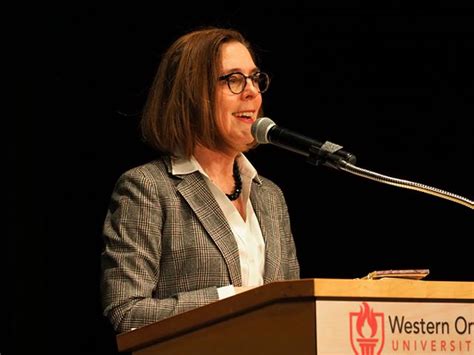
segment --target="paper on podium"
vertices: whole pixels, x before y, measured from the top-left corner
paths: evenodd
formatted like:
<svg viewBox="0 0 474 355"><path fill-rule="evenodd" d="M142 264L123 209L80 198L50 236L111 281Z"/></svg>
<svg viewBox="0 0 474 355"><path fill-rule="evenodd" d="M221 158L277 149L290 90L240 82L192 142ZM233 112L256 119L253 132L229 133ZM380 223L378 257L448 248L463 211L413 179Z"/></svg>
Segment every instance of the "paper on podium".
<svg viewBox="0 0 474 355"><path fill-rule="evenodd" d="M366 276L361 279L372 280L386 278L394 278L411 279L420 280L426 277L430 273L429 269L406 269L402 270L388 270L374 271L370 273Z"/></svg>

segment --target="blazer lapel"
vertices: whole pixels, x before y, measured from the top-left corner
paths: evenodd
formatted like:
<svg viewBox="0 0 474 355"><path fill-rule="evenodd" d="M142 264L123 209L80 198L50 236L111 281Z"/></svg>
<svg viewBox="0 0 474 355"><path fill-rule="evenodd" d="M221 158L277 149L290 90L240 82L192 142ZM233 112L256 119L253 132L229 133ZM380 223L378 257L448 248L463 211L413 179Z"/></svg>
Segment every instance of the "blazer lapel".
<svg viewBox="0 0 474 355"><path fill-rule="evenodd" d="M261 229L265 244L265 256L264 279L264 283L272 282L276 279L280 265L280 247L279 243L280 241L278 237L280 233L278 229L278 222L273 219L266 207L268 205L263 197L265 194L261 193L260 189L265 189L264 184L254 183L252 185L250 198L257 218L260 224Z"/></svg>
<svg viewBox="0 0 474 355"><path fill-rule="evenodd" d="M227 265L231 281L234 286L241 286L242 283L238 247L234 236L222 211L199 172L197 172L181 176L182 182L178 184L177 189L192 209L201 223L215 243L220 251Z"/></svg>

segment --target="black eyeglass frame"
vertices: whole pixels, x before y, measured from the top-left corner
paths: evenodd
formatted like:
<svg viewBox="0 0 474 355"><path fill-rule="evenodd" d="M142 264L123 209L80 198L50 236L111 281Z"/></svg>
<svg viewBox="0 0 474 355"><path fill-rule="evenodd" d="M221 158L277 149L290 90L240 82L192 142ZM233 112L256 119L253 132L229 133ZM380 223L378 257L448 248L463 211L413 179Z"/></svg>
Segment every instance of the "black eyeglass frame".
<svg viewBox="0 0 474 355"><path fill-rule="evenodd" d="M270 78L268 74L264 72L258 71L248 76L240 72L234 72L218 77L219 82L220 81L224 81L225 80L229 89L232 93L237 95L242 93L245 89L247 85L247 79L251 79L252 80L252 84L257 88L259 93L263 93L267 91L269 87L270 83ZM231 87L230 78L234 75L239 75L244 78L244 83L242 88L239 92L235 92ZM263 75L265 78L266 76L267 84L264 90L261 90L260 85L255 85L259 83L258 77Z"/></svg>

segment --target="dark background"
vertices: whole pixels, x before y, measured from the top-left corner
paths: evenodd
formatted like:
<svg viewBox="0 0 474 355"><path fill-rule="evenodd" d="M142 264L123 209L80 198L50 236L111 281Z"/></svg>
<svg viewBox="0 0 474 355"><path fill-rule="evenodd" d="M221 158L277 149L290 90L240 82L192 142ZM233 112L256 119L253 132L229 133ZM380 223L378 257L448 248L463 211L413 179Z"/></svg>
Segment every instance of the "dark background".
<svg viewBox="0 0 474 355"><path fill-rule="evenodd" d="M2 355L31 353L31 346L47 354L115 354L115 335L101 315L99 288L99 256L102 245L101 228L114 183L123 171L152 159L154 154L140 141L137 126L141 110L163 51L180 35L202 25L215 25L239 29L256 47L262 68L272 76L271 88L264 96L265 113L279 125L319 140L336 142L358 157L357 165L380 173L425 184L473 199L474 103L474 7L467 2L419 2L415 5L395 2L367 6L352 2L323 1L283 6L245 3L212 5L158 4L151 6L82 6L26 8L12 12L13 58L15 99L13 109L14 135L7 131L9 159L6 189L13 208L8 208L8 267L5 279L4 327L0 351ZM316 167L306 163L304 158L273 146L263 146L247 154L260 173L278 183L286 194L303 277L356 278L378 269L430 268L429 280L474 281L472 250L468 247L473 234L473 212L467 207L420 192L396 188L325 167Z"/></svg>

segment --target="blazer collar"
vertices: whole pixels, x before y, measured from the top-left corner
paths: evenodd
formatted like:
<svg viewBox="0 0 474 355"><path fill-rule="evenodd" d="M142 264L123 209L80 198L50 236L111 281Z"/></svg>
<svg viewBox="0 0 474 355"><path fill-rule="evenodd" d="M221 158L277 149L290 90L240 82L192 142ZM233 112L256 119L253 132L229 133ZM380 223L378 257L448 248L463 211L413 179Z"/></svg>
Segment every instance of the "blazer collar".
<svg viewBox="0 0 474 355"><path fill-rule="evenodd" d="M174 164L173 159L178 159L168 156L162 158L169 174L182 179L185 175L189 174L198 170L198 168L194 162L194 158L183 162L180 158L180 162L178 168L176 168L176 164ZM242 157L249 165L248 169L250 172L253 168L254 174L253 181L259 185L261 185L262 181L258 174L246 157L242 153Z"/></svg>
<svg viewBox="0 0 474 355"><path fill-rule="evenodd" d="M182 180L177 185L177 190L188 204L193 211L220 251L227 265L231 282L235 286L241 286L242 282L238 248L235 238L225 217L219 206L208 187L202 175L197 169L189 173L174 175ZM165 158L164 161L169 173L173 175L173 167L170 158Z"/></svg>

